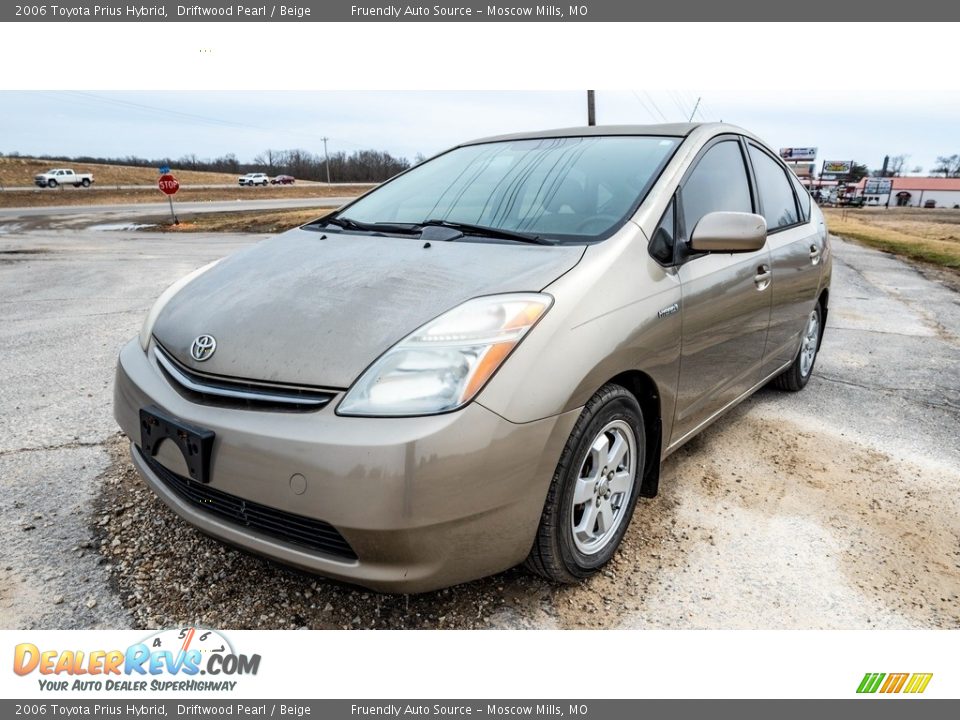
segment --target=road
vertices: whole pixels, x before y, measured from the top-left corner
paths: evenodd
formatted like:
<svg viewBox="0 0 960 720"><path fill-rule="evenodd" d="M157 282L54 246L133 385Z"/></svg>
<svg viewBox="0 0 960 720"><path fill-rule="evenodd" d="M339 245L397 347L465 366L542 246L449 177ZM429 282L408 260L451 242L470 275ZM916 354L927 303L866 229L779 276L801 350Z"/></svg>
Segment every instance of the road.
<svg viewBox="0 0 960 720"><path fill-rule="evenodd" d="M165 202L155 203L137 203L106 205L62 206L11 208L0 208L0 234L11 233L9 226L5 231L2 224L28 220L35 221L73 219L79 225L86 225L96 221L108 221L126 220L132 222L161 215L169 215L169 204ZM175 201L176 212L180 214L210 213L307 208L314 207L335 207L353 200L355 196L307 198L286 198L228 201L185 202Z"/></svg>
<svg viewBox="0 0 960 720"><path fill-rule="evenodd" d="M241 235L157 235L120 231L25 229L6 219L0 223L0 331L0 541L5 549L0 575L0 628L76 628L169 626L186 619L215 627L349 627L954 628L960 626L960 474L960 295L893 257L837 240L834 285L825 343L810 385L799 395L763 390L666 461L659 497L641 502L622 550L604 573L578 587L554 588L517 570L445 591L412 597L388 597L304 576L229 549L193 531L159 504L132 473L110 412L114 359L123 342L135 335L152 301L166 285L193 268L260 239Z"/></svg>

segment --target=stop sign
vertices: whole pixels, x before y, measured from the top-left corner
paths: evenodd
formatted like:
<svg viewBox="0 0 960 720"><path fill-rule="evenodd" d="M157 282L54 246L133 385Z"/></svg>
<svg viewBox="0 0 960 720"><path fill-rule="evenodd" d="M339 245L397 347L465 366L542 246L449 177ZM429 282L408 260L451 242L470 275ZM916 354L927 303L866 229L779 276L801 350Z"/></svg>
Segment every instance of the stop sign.
<svg viewBox="0 0 960 720"><path fill-rule="evenodd" d="M167 173L160 176L158 183L159 190L168 195L173 195L179 190L179 183L175 177L171 174Z"/></svg>

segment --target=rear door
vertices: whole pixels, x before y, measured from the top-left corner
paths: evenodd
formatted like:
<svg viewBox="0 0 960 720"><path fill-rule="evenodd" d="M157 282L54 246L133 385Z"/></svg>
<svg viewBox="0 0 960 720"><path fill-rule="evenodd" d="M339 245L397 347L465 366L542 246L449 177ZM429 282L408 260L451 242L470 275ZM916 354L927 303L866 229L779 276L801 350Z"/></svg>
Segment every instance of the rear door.
<svg viewBox="0 0 960 720"><path fill-rule="evenodd" d="M820 277L820 261L823 250L823 239L811 219L810 197L779 160L758 144L748 141L748 151L758 192L759 212L766 218L772 271L772 304L770 324L765 347L762 373L766 376L792 362L799 348L801 336L814 305Z"/></svg>
<svg viewBox="0 0 960 720"><path fill-rule="evenodd" d="M766 246L762 250L746 253L714 253L689 256L683 259L678 272L682 289L682 344L678 396L671 442L678 442L759 382L771 304L769 251ZM682 242L677 245L683 248L702 216L715 211L754 212L756 206L742 140L736 136L721 136L706 146L681 184L679 193Z"/></svg>

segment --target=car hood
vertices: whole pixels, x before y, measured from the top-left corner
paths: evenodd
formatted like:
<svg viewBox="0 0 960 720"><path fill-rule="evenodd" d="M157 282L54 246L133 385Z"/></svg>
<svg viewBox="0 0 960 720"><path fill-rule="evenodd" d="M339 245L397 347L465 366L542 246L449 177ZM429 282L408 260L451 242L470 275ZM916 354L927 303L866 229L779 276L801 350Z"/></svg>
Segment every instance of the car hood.
<svg viewBox="0 0 960 720"><path fill-rule="evenodd" d="M584 253L584 246L555 247L457 241L425 243L416 238L329 234L296 229L228 257L181 289L162 310L152 330L157 341L181 363L200 372L244 379L330 388L346 388L383 352L427 321L473 297L503 292L539 291L577 264ZM210 359L198 363L189 355L193 340L204 333L214 336L217 348Z"/></svg>

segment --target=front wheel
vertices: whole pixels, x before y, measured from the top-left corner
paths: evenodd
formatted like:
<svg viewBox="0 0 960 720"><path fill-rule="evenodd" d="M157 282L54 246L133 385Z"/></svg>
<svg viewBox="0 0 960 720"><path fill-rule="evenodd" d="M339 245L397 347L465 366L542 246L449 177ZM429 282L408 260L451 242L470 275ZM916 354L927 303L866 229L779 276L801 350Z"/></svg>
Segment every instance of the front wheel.
<svg viewBox="0 0 960 720"><path fill-rule="evenodd" d="M588 402L577 421L564 449L548 492L534 544L526 563L528 568L554 582L574 583L594 574L611 559L620 544L629 524L639 494L640 480L645 459L644 422L642 412L636 398L623 387L611 384L603 387Z"/></svg>
<svg viewBox="0 0 960 720"><path fill-rule="evenodd" d="M774 379L773 384L779 389L791 392L797 392L803 389L810 379L817 355L821 337L822 314L820 305L818 302L809 314L804 329L800 347L797 356L789 368Z"/></svg>

